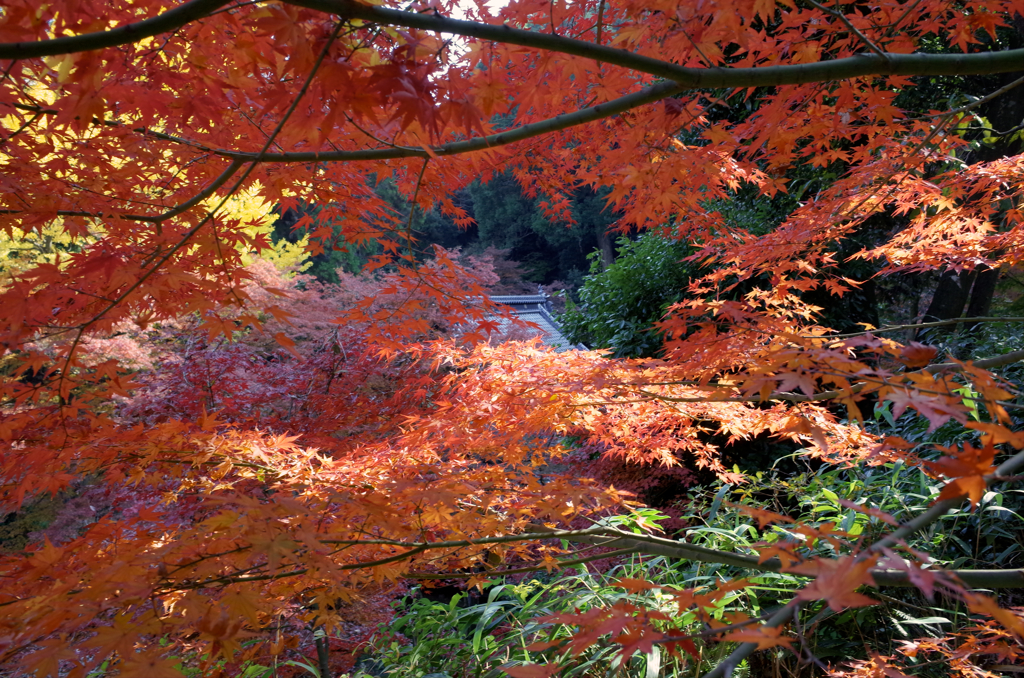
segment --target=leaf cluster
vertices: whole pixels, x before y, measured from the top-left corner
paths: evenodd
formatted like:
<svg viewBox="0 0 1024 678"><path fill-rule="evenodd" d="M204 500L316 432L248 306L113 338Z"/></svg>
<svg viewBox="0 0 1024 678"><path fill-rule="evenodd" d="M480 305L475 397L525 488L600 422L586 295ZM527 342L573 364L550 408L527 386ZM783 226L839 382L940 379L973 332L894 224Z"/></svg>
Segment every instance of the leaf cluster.
<svg viewBox="0 0 1024 678"><path fill-rule="evenodd" d="M569 341L596 348L610 348L615 356L648 357L659 354L663 341L662 334L654 327L670 305L682 299L692 275L691 266L685 259L693 252L685 241L673 240L653 232L642 235L635 241L622 237L618 242L618 252L615 262L604 268L599 251L591 254L591 269L578 293L579 303L568 303L566 312L558 318Z"/></svg>

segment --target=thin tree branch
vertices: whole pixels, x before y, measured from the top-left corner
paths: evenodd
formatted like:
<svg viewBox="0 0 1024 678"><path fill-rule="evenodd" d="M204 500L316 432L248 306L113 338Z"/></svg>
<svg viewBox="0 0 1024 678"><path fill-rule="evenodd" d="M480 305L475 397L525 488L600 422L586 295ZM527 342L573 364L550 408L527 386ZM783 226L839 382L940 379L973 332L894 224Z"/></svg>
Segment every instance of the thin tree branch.
<svg viewBox="0 0 1024 678"><path fill-rule="evenodd" d="M515 28L453 19L438 14L416 13L363 4L353 0L284 0L285 3L330 13L346 19L359 19L373 23L423 29L581 56L664 78L688 88L739 88L783 85L845 79L869 75L969 75L1019 71L1024 57L1024 49L964 54L899 54L863 55L807 64L744 68L692 68L585 41ZM193 0L187 4L148 20L106 31L34 42L0 43L0 59L18 59L65 54L136 42L142 38L176 29L227 4L231 0Z"/></svg>
<svg viewBox="0 0 1024 678"><path fill-rule="evenodd" d="M1024 322L1024 317L989 317L976 317L956 318L930 322L905 324L901 325L890 325L874 329L841 334L816 336L803 335L803 338L818 338L830 340L842 339L889 332L900 331L908 329L924 329L962 323L979 323Z"/></svg>
<svg viewBox="0 0 1024 678"><path fill-rule="evenodd" d="M205 217L182 237L143 274L100 312L78 327L75 337L67 354L58 384L58 394L62 389L76 352L87 329L96 323L107 313L121 303L162 267L173 255L187 244L224 206L235 192L240 188L259 162L259 156L247 168L213 209L208 211ZM266 153L310 87L317 71L328 53L343 24L338 22L333 33L326 42L303 85L265 144L261 153ZM234 174L242 163L234 159L229 169Z"/></svg>
<svg viewBox="0 0 1024 678"><path fill-rule="evenodd" d="M840 11L830 9L820 4L814 0L808 0L808 2L820 10L842 22L847 28L850 31L874 53L883 59L888 63L889 61L888 56L872 41L851 23L849 19Z"/></svg>
<svg viewBox="0 0 1024 678"><path fill-rule="evenodd" d="M600 104L487 136L448 143L426 149L396 146L390 148L347 151L272 153L261 153L212 148L198 142L143 128L135 128L134 131L168 141L183 144L214 155L244 162L301 163L338 161L369 161L415 157L424 158L450 156L496 148L524 140L610 117L679 93L684 89L672 82L661 82L634 93ZM118 126L122 123L94 120L98 124ZM34 106L14 105L25 110L35 110ZM41 109L48 114L57 114L57 110Z"/></svg>
<svg viewBox="0 0 1024 678"><path fill-rule="evenodd" d="M20 134L31 126L42 114L38 112L33 114L30 118L13 131L6 137L0 139L0 146L1 146L7 143L16 136Z"/></svg>
<svg viewBox="0 0 1024 678"><path fill-rule="evenodd" d="M903 20L910 16L914 9L920 4L921 0L913 0L915 1L909 4L905 12L888 28L886 33L887 37L891 37L899 27Z"/></svg>
<svg viewBox="0 0 1024 678"><path fill-rule="evenodd" d="M351 125L357 130L372 140L386 147L400 149L406 151L412 151L421 150L408 147L403 147L379 138L356 123L347 112L342 111L342 114Z"/></svg>
<svg viewBox="0 0 1024 678"><path fill-rule="evenodd" d="M402 147L360 150L355 151L268 153L261 158L262 162L285 162L360 161L415 157L424 158L448 156L491 149L587 123L610 117L679 93L684 89L673 82L661 82L634 93L600 104L487 136L443 144L429 149ZM212 151L220 156L250 161L254 158L254 153L223 150Z"/></svg>
<svg viewBox="0 0 1024 678"><path fill-rule="evenodd" d="M242 2L238 2L237 4L225 7L209 13L207 16L211 16L240 9L246 6L256 5L266 1L267 0L249 0Z"/></svg>
<svg viewBox="0 0 1024 678"><path fill-rule="evenodd" d="M860 393L872 383L876 383L881 386L893 385L878 379L863 381L853 384L849 388L832 390L809 395L794 393L772 393L764 397L756 396L741 396L721 398L705 397L677 397L653 393L638 387L637 392L653 400L683 403L714 402L767 402L771 401L790 402L819 402ZM1002 367L1024 360L1024 350L1018 350L1001 355L970 362L972 366L987 369ZM934 374L942 372L961 372L964 368L960 363L938 363L913 371ZM620 404L622 403L607 402L602 404ZM896 376L904 376L909 372ZM697 384L693 388L700 388Z"/></svg>
<svg viewBox="0 0 1024 678"><path fill-rule="evenodd" d="M145 127L134 127L132 131L148 136L192 147L208 153L217 153L217 150L199 142L153 130ZM47 108L37 105L4 102L4 104L19 110L30 112L36 112L48 115L56 115L60 113L58 109ZM117 120L104 120L93 116L91 123L95 125L102 125L112 127L123 127L127 125Z"/></svg>
<svg viewBox="0 0 1024 678"><path fill-rule="evenodd" d="M350 545L369 544L391 545L402 547L417 547L422 546L433 549L440 548L454 548L521 541L534 541L544 539L565 539L570 540L580 536L606 534L607 528L601 527L590 528L579 530L549 530L540 525L534 525L534 532L466 540L454 540L435 542L406 542L395 540L335 540L327 539L317 540L322 543L331 545L352 544Z"/></svg>
<svg viewBox="0 0 1024 678"><path fill-rule="evenodd" d="M164 595L170 592L205 588L215 585L226 585L236 583L245 583L259 581L271 581L306 574L310 568L296 568L292 570L257 575L241 576L225 575L197 582L192 582L182 586L172 586L163 591L157 592L157 595ZM407 552L372 561L334 566L338 570L350 570L374 567L404 560L426 549L416 548Z"/></svg>
<svg viewBox="0 0 1024 678"><path fill-rule="evenodd" d="M444 573L440 574L416 572L411 572L405 575L409 578L425 580L468 579L484 576L484 577L501 576L546 570L550 569L550 565L536 565L510 569L496 570L487 570L476 573ZM639 549L630 547L618 549L613 551L569 560L557 560L557 567L566 567L609 558L635 553Z"/></svg>
<svg viewBox="0 0 1024 678"><path fill-rule="evenodd" d="M618 534L623 535L613 540L606 540L590 535L562 537L568 541L620 547L650 554L679 558L685 560L720 564L767 572L785 573L780 559L773 558L760 562L757 556L706 548L650 535L638 535L616 531L607 531L606 535ZM969 569L965 570L936 570L957 577L966 585L976 588L1009 589L1024 588L1024 569L1000 569L988 570ZM887 587L909 587L916 586L910 580L907 571L876 568L870 571L877 585Z"/></svg>
<svg viewBox="0 0 1024 678"><path fill-rule="evenodd" d="M922 120L937 117L953 116L970 111L1014 89L1024 83L1024 75L1022 77L1015 80L987 95L958 108L950 111L924 116L917 118Z"/></svg>
<svg viewBox="0 0 1024 678"><path fill-rule="evenodd" d="M228 4L234 0L193 0L151 18L104 31L31 42L0 43L0 59L25 59L81 52L137 42L145 38L172 31L199 19Z"/></svg>
<svg viewBox="0 0 1024 678"><path fill-rule="evenodd" d="M963 505L963 496L944 500L934 504L926 511L871 546L868 551L872 553L878 553L885 549L896 545L901 541L931 524L953 509ZM986 477L986 485L996 482L999 477L1013 475L1015 471L1024 467L1024 451L1021 451L999 466L994 472Z"/></svg>
<svg viewBox="0 0 1024 678"><path fill-rule="evenodd" d="M3 73L0 77L0 85L7 80L17 63L17 59L12 59Z"/></svg>
<svg viewBox="0 0 1024 678"><path fill-rule="evenodd" d="M493 25L453 19L437 14L408 12L363 4L352 0L284 0L290 4L335 14L345 18L467 36L495 42L511 44L580 56L668 79L688 88L738 88L798 84L871 75L961 75L1019 71L1024 57L1024 49L968 54L901 54L863 55L808 64L745 68L692 68L589 42L501 25Z"/></svg>
<svg viewBox="0 0 1024 678"><path fill-rule="evenodd" d="M727 657L705 675L704 678L722 678L732 675L733 670L738 666L741 661L758 649L758 643L747 642L742 644ZM792 601L776 612L763 625L768 628L773 628L783 625L792 618L797 609L797 601Z"/></svg>
<svg viewBox="0 0 1024 678"><path fill-rule="evenodd" d="M133 128L136 132L164 140L189 146L201 151L232 159L253 162L258 158L261 162L282 163L298 163L344 161L371 161L415 157L425 158L451 156L495 148L606 118L681 93L685 88L673 82L661 82L634 93L600 104L491 135L439 145L429 149L395 146L391 148L344 151L272 153L259 153L213 148L199 142L144 128ZM1007 91L1024 82L1022 78L979 100L945 115L966 111ZM17 109L41 111L48 114L57 114L56 110L13 104ZM94 120L94 123L120 127L119 122ZM76 216L90 216L86 213L70 214ZM1020 50L1020 58L1024 59L1024 50Z"/></svg>
<svg viewBox="0 0 1024 678"><path fill-rule="evenodd" d="M894 546L913 534L927 527L951 510L962 505L964 496L940 501L920 515L873 544L856 558L862 559L877 555L887 548ZM758 643L743 643L722 662L711 671L706 674L704 678L720 678L726 675L745 658L758 649ZM1012 475L1015 471L1024 466L1024 450L1015 455L998 467L994 473L986 476L986 485L996 481L998 477ZM796 608L794 599L784 609L772 617L764 626L771 627L779 627L788 620Z"/></svg>
<svg viewBox="0 0 1024 678"><path fill-rule="evenodd" d="M406 239L407 250L411 262L415 264L415 260L413 250L413 244L415 240L412 227L416 209L417 209L417 200L426 170L430 162L430 158L425 158L418 174L415 186L409 205L409 213L406 222L404 235Z"/></svg>
<svg viewBox="0 0 1024 678"><path fill-rule="evenodd" d="M1002 355L971 362L973 366L985 369L1001 367L1024 360L1024 350L1020 350L1006 353ZM957 363L939 363L923 368L922 371L934 374L944 371L962 371L962 366Z"/></svg>

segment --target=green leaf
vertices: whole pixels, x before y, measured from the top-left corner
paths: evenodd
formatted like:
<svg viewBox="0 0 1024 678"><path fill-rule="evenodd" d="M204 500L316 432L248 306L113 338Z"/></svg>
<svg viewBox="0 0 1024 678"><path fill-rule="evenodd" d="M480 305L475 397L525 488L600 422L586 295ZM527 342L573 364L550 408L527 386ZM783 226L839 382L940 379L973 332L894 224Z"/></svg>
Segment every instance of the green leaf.
<svg viewBox="0 0 1024 678"><path fill-rule="evenodd" d="M661 647L656 644L646 658L646 669L645 678L658 678L661 668Z"/></svg>
<svg viewBox="0 0 1024 678"><path fill-rule="evenodd" d="M710 522L714 520L725 496L732 486L733 485L727 483L721 487L715 495L709 511L707 521Z"/></svg>

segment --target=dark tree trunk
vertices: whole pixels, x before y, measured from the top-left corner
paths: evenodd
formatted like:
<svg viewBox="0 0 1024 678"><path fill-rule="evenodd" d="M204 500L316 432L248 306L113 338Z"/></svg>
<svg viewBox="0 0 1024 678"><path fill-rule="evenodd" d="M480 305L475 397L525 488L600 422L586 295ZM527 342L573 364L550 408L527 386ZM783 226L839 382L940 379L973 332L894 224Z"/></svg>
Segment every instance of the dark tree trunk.
<svg viewBox="0 0 1024 678"><path fill-rule="evenodd" d="M994 294L999 278L999 270L985 266L979 269L972 289L967 311L967 317L983 317L989 315Z"/></svg>
<svg viewBox="0 0 1024 678"><path fill-rule="evenodd" d="M876 282L874 277L866 279L859 288L863 298L863 315L869 323L875 327L879 327L881 322L878 310L879 307Z"/></svg>
<svg viewBox="0 0 1024 678"><path fill-rule="evenodd" d="M332 673L330 667L330 657L329 642L326 635L315 637L315 645L317 653L319 671L322 678L332 678Z"/></svg>
<svg viewBox="0 0 1024 678"><path fill-rule="evenodd" d="M914 294L911 299L910 318L912 323L918 322L918 318L920 311L920 294ZM906 341L911 341L915 339L917 332L912 329L906 335Z"/></svg>
<svg viewBox="0 0 1024 678"><path fill-rule="evenodd" d="M994 294L1000 275L999 270L985 266L978 269L977 275L972 289L966 315L968 317L984 317L989 315ZM966 340L959 351L957 357L964 360L973 358L976 346L976 341L980 335L982 323L968 323L963 329Z"/></svg>
<svg viewBox="0 0 1024 678"><path fill-rule="evenodd" d="M965 271L958 273L951 271L946 271L942 273L931 302L922 319L925 323L952 319L961 317L969 299L969 294L975 275L975 271ZM947 335L955 329L954 325L929 328L918 333L917 340L934 341Z"/></svg>
<svg viewBox="0 0 1024 678"><path fill-rule="evenodd" d="M598 243L601 253L602 270L606 270L615 261L614 250L612 244L612 240L606 228L598 228L597 233Z"/></svg>

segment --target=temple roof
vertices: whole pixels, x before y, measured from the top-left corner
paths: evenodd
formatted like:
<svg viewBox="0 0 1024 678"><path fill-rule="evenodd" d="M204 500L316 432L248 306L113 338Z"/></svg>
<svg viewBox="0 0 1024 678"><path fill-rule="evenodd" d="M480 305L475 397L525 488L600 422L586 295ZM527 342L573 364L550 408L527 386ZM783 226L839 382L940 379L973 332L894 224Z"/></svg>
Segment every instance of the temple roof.
<svg viewBox="0 0 1024 678"><path fill-rule="evenodd" d="M532 330L535 334L539 335L543 343L554 348L559 352L572 349L587 350L582 344L573 344L563 335L559 325L551 313L552 309L550 299L545 293L535 295L515 295L493 296L489 299L498 304L510 307L515 315L520 319L538 326L539 330ZM506 333L522 329L515 326L508 320L504 318L495 318L502 332ZM527 332L533 329L527 327Z"/></svg>

